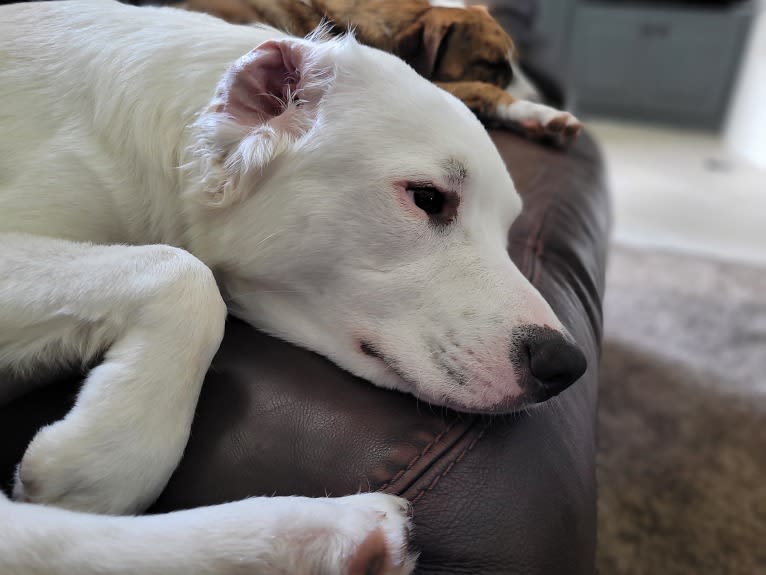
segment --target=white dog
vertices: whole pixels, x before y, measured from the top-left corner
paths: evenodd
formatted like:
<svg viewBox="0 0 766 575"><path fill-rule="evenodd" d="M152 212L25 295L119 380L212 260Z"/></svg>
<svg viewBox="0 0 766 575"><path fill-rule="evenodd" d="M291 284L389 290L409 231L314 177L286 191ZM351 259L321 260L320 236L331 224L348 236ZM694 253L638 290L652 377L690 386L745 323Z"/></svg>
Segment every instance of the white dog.
<svg viewBox="0 0 766 575"><path fill-rule="evenodd" d="M407 552L407 503L391 495L363 494L334 499L262 498L161 516L113 517L87 513L130 514L144 509L157 497L182 456L203 377L222 337L227 310L261 328L320 353L377 385L409 392L427 401L467 411L504 412L554 396L582 374L585 361L547 304L510 261L505 250L508 227L522 207L504 165L484 129L461 102L427 82L395 57L357 44L351 37L296 39L271 29L233 26L204 15L163 8L137 8L97 1L13 5L0 8L0 369L21 374L104 358L89 374L75 406L64 419L39 431L18 467L13 503L0 495L0 570L2 574L410 573L414 562Z"/></svg>

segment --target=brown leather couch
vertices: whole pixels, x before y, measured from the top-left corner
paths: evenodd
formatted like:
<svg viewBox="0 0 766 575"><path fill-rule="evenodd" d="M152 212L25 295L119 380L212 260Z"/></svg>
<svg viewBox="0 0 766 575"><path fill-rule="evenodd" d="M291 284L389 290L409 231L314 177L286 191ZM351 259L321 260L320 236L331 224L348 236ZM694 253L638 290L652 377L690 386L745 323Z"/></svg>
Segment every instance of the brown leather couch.
<svg viewBox="0 0 766 575"><path fill-rule="evenodd" d="M409 396L379 389L346 373L319 356L267 336L234 319L229 322L225 339L205 382L190 442L183 461L152 511L157 512L272 494L341 495L363 490L381 490L406 496L414 505L415 546L421 553L418 574L592 575L594 567L595 529L594 447L597 370L601 331L601 307L608 222L608 205L599 153L593 141L585 134L566 152L540 146L503 131L492 134L525 201L525 211L510 232L509 253L526 276L539 288L585 352L589 366L585 376L559 396L525 413L490 419L431 408ZM76 374L0 407L0 479L8 489L14 468L37 428L64 415L74 398L80 377Z"/></svg>

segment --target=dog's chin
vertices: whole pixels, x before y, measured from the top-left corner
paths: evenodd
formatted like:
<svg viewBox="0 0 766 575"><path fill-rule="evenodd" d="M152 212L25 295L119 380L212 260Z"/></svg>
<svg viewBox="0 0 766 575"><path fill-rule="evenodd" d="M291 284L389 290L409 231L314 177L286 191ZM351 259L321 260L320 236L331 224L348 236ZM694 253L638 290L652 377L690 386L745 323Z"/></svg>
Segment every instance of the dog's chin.
<svg viewBox="0 0 766 575"><path fill-rule="evenodd" d="M536 404L536 401L526 399L523 394L516 396L510 396L498 402L484 405L479 402L473 402L469 403L458 398L453 398L446 394L438 394L432 393L415 383L384 366L381 375L374 378L368 378L371 382L385 388L401 391L415 396L418 400L436 408L445 408L457 412L480 415L498 415L509 414L528 409Z"/></svg>
<svg viewBox="0 0 766 575"><path fill-rule="evenodd" d="M457 400L441 399L436 405L455 411L475 415L507 415L526 410L535 405L534 402L528 402L519 396L511 397L500 403L488 406L466 405Z"/></svg>
<svg viewBox="0 0 766 575"><path fill-rule="evenodd" d="M357 374L379 387L403 392L414 396L419 400L435 408L444 408L459 412L480 415L498 415L509 414L522 410L526 410L537 402L524 397L523 391L520 395L510 395L496 402L484 404L480 401L470 402L451 397L445 393L435 393L429 390L397 369L394 363L369 346L363 346L363 352L368 356L364 370Z"/></svg>

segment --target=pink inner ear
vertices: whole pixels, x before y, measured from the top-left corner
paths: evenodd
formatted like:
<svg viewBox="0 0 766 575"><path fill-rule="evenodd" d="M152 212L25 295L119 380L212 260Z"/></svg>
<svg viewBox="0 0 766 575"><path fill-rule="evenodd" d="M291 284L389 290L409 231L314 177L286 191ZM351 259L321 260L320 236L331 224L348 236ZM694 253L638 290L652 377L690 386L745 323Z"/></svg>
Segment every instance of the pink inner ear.
<svg viewBox="0 0 766 575"><path fill-rule="evenodd" d="M238 123L248 126L255 126L266 122L282 113L295 92L301 79L301 72L304 56L300 46L291 41L269 40L241 58L225 75L221 93L223 105L221 110L231 115Z"/></svg>

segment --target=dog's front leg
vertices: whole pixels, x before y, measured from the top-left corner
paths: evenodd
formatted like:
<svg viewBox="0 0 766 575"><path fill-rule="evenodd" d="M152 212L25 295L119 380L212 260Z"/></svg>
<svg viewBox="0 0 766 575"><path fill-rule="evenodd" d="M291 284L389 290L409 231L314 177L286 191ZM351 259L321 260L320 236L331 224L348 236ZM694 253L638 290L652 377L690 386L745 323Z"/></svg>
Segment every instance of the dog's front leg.
<svg viewBox="0 0 766 575"><path fill-rule="evenodd" d="M167 246L99 246L18 234L0 234L0 368L23 372L43 363L83 361L103 354L103 362L91 370L74 406L64 419L40 430L29 446L18 469L14 493L17 499L103 513L132 513L149 505L158 495L178 463L185 446L203 378L222 337L226 311L210 269L185 251Z"/></svg>
<svg viewBox="0 0 766 575"><path fill-rule="evenodd" d="M464 82L436 82L439 86L463 101L485 124L519 128L528 135L537 136L560 137L565 139L570 139L578 134L582 127L581 123L571 114L542 104L517 99L507 92L494 85L476 81Z"/></svg>
<svg viewBox="0 0 766 575"><path fill-rule="evenodd" d="M415 556L408 551L410 524L407 501L381 493L366 493L338 498L264 497L164 514L127 517L97 515L7 501L0 494L0 574L5 575L372 575L409 575L414 569Z"/></svg>

